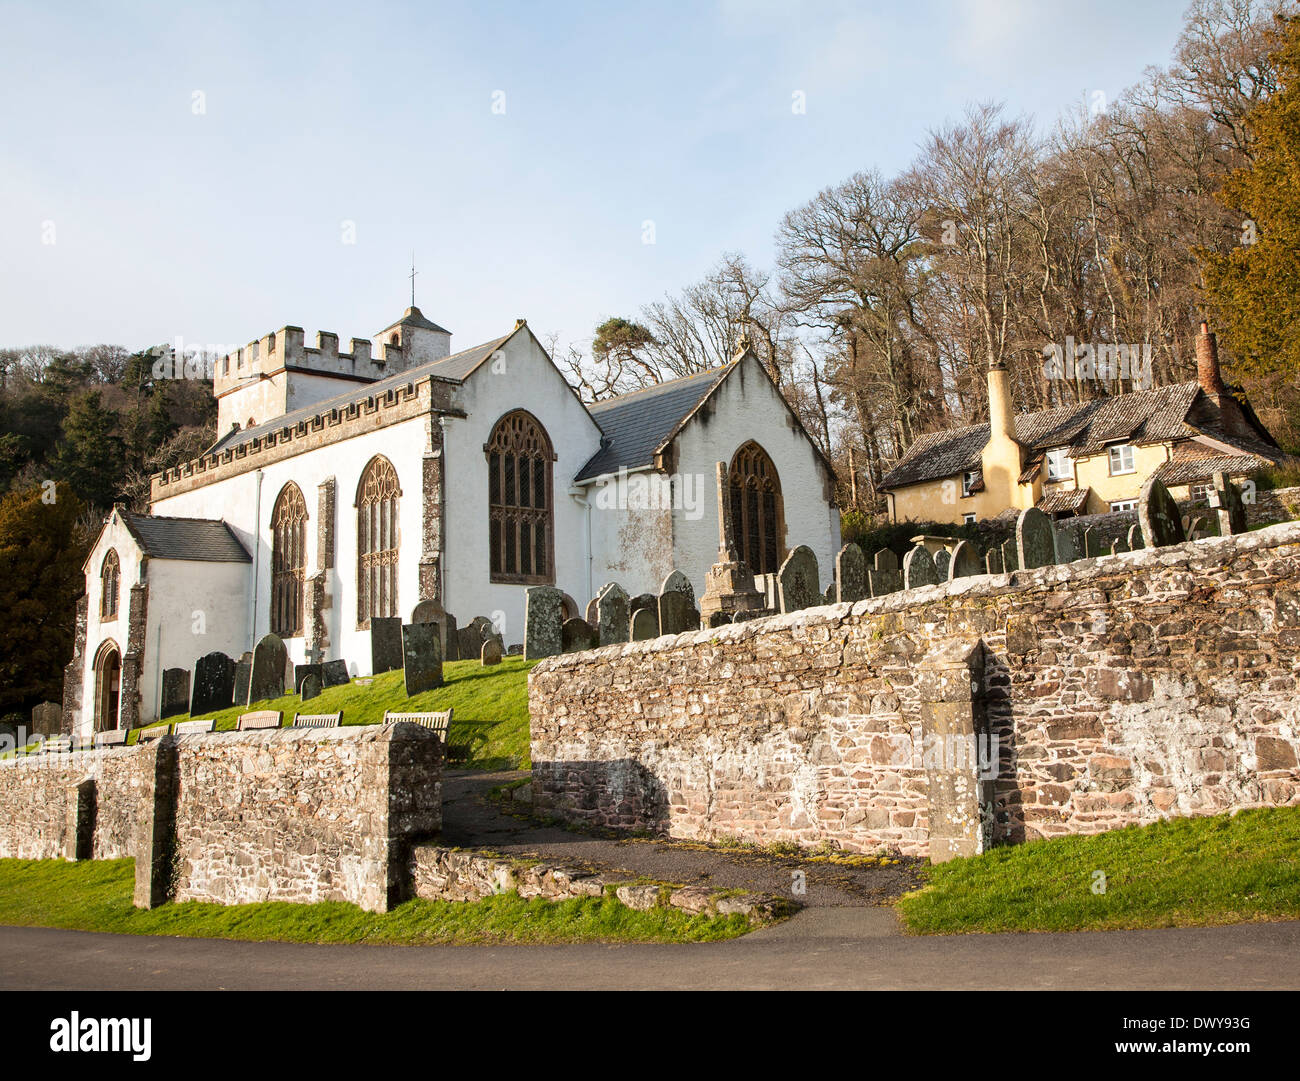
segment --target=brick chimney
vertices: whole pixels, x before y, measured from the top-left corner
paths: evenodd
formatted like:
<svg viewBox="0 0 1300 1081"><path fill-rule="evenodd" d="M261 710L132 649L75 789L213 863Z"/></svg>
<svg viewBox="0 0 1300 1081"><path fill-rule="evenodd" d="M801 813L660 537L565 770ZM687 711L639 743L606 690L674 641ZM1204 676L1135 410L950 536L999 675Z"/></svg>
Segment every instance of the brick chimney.
<svg viewBox="0 0 1300 1081"><path fill-rule="evenodd" d="M1228 396L1228 391L1222 380L1218 357L1216 336L1209 328L1208 321L1202 321L1196 344L1198 382L1202 390L1219 404Z"/></svg>

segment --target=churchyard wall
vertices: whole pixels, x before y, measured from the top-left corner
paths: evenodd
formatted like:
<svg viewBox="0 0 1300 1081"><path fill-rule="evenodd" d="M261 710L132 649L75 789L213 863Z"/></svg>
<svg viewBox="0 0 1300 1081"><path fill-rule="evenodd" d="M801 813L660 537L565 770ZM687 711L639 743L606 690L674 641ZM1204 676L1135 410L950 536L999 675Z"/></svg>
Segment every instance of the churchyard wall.
<svg viewBox="0 0 1300 1081"><path fill-rule="evenodd" d="M1171 816L1300 802L1300 697L1300 523L998 575L969 576L871 599L545 659L529 675L536 810L587 824L661 830L675 837L831 845L855 852L894 851L919 856L978 851L989 842L1095 832ZM982 771L977 755L995 745L997 752Z"/></svg>
<svg viewBox="0 0 1300 1081"><path fill-rule="evenodd" d="M0 761L0 858L136 858L136 904L151 905L169 899L226 903L346 901L380 912L408 897L410 846L440 830L443 742L431 731L411 723L326 729L294 729L165 737L148 745L64 754L50 753Z"/></svg>

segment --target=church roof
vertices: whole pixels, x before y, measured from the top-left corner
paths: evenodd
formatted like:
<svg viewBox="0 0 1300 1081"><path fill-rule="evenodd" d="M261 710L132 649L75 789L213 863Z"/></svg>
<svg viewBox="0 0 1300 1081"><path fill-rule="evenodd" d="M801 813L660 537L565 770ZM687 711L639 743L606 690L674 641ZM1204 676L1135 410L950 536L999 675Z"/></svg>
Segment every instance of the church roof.
<svg viewBox="0 0 1300 1081"><path fill-rule="evenodd" d="M226 523L220 520L162 517L136 514L123 508L117 508L122 520L145 554L153 558L213 562L251 562L250 555Z"/></svg>
<svg viewBox="0 0 1300 1081"><path fill-rule="evenodd" d="M588 408L604 435L601 448L582 468L575 479L580 482L625 469L632 470L653 465L655 455L670 438L681 424L735 366L730 364L598 402Z"/></svg>
<svg viewBox="0 0 1300 1081"><path fill-rule="evenodd" d="M385 329L390 329L394 327L403 326L429 330L450 334L450 332L425 317L417 306L407 307L402 318Z"/></svg>

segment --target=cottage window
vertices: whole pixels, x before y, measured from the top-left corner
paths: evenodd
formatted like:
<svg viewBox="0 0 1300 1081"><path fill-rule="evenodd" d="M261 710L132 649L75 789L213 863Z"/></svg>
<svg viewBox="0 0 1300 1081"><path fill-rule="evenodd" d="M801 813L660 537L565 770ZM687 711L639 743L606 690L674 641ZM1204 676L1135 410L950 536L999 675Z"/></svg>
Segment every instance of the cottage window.
<svg viewBox="0 0 1300 1081"><path fill-rule="evenodd" d="M1118 475L1132 473L1136 471L1133 445L1124 444L1109 447L1109 462L1111 475Z"/></svg>
<svg viewBox="0 0 1300 1081"><path fill-rule="evenodd" d="M1049 451L1047 455L1048 481L1061 481L1071 478L1071 461L1068 448L1058 448Z"/></svg>

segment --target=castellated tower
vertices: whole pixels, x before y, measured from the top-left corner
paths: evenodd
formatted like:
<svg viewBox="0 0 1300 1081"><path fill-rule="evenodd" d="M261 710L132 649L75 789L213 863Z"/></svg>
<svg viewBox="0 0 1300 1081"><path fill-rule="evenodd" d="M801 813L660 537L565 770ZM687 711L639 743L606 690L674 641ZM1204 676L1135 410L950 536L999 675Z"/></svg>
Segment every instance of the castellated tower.
<svg viewBox="0 0 1300 1081"><path fill-rule="evenodd" d="M305 345L303 328L288 325L218 360L214 374L214 393L218 400L218 437L224 436L236 425L243 428L264 424L290 413L347 392L359 383L373 382L412 367L449 356L451 333L425 317L416 307L408 308L402 318L371 339L351 338L349 352L340 352L337 333L318 331L314 348Z"/></svg>

